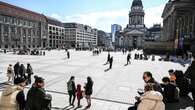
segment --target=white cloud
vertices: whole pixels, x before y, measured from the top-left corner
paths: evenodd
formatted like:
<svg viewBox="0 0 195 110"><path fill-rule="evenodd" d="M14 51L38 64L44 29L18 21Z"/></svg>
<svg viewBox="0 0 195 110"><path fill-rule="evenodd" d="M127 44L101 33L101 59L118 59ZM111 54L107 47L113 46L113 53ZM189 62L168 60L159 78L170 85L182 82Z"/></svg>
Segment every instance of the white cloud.
<svg viewBox="0 0 195 110"><path fill-rule="evenodd" d="M145 23L147 27L150 27L154 25L152 24L161 23L162 24L163 19L161 17L164 7L164 5L160 5L160 6L149 8L145 10L145 15L146 13L145 18Z"/></svg>
<svg viewBox="0 0 195 110"><path fill-rule="evenodd" d="M89 25L95 28L106 31L106 32L110 32L111 30L111 24L119 24L123 26L124 29L128 23L128 19L129 9L122 9L120 10L116 10L100 12L96 12L83 14L75 14L68 16L63 17L59 15L55 14L53 14L50 16L60 20L64 22L75 22ZM147 27L151 27L153 24L158 23L162 23L161 15L164 8L164 5L161 5L159 6L146 9L145 10L145 23Z"/></svg>

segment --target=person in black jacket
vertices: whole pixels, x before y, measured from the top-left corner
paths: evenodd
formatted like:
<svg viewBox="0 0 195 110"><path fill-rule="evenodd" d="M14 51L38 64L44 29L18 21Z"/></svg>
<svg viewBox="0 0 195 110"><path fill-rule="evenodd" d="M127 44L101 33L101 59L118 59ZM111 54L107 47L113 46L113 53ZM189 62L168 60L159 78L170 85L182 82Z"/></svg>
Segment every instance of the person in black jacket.
<svg viewBox="0 0 195 110"><path fill-rule="evenodd" d="M46 93L46 92L44 88L45 82L44 84L44 79L40 77L36 76L35 77L35 82L30 89L27 94L27 96L26 109L24 110L51 110L51 102L52 98L51 95L47 94Z"/></svg>
<svg viewBox="0 0 195 110"><path fill-rule="evenodd" d="M176 86L175 84L174 86L173 82L172 84L169 78L168 77L164 77L162 80L163 84L161 84L162 88L164 88L163 91L163 101L166 103L171 103L179 101L179 92Z"/></svg>
<svg viewBox="0 0 195 110"><path fill-rule="evenodd" d="M132 62L130 62L131 56L131 55L132 54L128 53L127 58L127 65Z"/></svg>
<svg viewBox="0 0 195 110"><path fill-rule="evenodd" d="M180 92L180 97L187 96L188 96L188 95L190 91L190 86L189 81L184 75L183 71L179 70L176 70L175 72L176 80L176 84L178 88L179 86Z"/></svg>
<svg viewBox="0 0 195 110"><path fill-rule="evenodd" d="M185 76L191 80L191 83L190 81L191 85L191 90L194 102L194 109L195 107L195 55L193 55L193 59L192 63L188 68L185 73Z"/></svg>
<svg viewBox="0 0 195 110"><path fill-rule="evenodd" d="M25 76L26 70L26 69L24 65L22 63L19 68L19 73L20 77L22 77L26 79L26 74Z"/></svg>
<svg viewBox="0 0 195 110"><path fill-rule="evenodd" d="M108 51L107 62L104 64L108 64L110 60L110 53Z"/></svg>
<svg viewBox="0 0 195 110"><path fill-rule="evenodd" d="M14 66L14 70L15 78L19 77L19 71L20 65L18 61Z"/></svg>
<svg viewBox="0 0 195 110"><path fill-rule="evenodd" d="M87 82L84 88L85 88L85 93L87 101L87 105L88 104L86 107L86 108L90 108L91 106L91 96L93 92L93 82L91 78L92 77L87 77Z"/></svg>
<svg viewBox="0 0 195 110"><path fill-rule="evenodd" d="M159 92L162 93L162 88L160 84L156 81L154 79L151 72L147 71L148 72L144 72L143 77L144 82L147 83L153 83L154 85L154 90Z"/></svg>
<svg viewBox="0 0 195 110"><path fill-rule="evenodd" d="M75 81L74 83L75 78L76 77L72 76L71 77L67 83L67 88L69 96L69 105L70 105L74 106L74 102L76 97L76 90ZM72 99L73 97L73 101Z"/></svg>
<svg viewBox="0 0 195 110"><path fill-rule="evenodd" d="M110 64L109 69L112 69L113 59L113 57L111 57L109 61Z"/></svg>

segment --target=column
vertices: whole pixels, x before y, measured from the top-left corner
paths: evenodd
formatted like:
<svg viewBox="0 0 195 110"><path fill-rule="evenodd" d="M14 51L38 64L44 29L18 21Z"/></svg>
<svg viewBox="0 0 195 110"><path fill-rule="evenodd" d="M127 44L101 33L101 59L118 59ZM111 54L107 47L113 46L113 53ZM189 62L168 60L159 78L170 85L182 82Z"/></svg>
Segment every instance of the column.
<svg viewBox="0 0 195 110"><path fill-rule="evenodd" d="M29 32L29 28L27 28L26 31L26 46L28 49L29 42L28 44L29 35L30 37Z"/></svg>
<svg viewBox="0 0 195 110"><path fill-rule="evenodd" d="M3 48L4 40L4 26L2 24L0 28L1 28L1 39L2 43L1 44L1 48Z"/></svg>
<svg viewBox="0 0 195 110"><path fill-rule="evenodd" d="M10 50L11 44L11 38L12 40L11 35L11 28L12 27L8 26L8 47Z"/></svg>
<svg viewBox="0 0 195 110"><path fill-rule="evenodd" d="M19 39L20 37L20 48L24 47L23 46L23 28L21 26L20 31L21 31L20 34Z"/></svg>
<svg viewBox="0 0 195 110"><path fill-rule="evenodd" d="M192 37L195 38L195 12L194 10L192 17Z"/></svg>

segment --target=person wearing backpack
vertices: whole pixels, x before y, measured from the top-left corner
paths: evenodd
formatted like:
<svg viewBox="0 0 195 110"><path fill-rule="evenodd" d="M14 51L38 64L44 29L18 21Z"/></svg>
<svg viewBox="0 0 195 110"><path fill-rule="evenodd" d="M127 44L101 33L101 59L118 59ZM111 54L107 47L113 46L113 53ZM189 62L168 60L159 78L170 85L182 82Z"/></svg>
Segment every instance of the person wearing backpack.
<svg viewBox="0 0 195 110"><path fill-rule="evenodd" d="M67 83L67 88L69 96L69 105L70 105L74 106L74 102L76 97L76 90L75 81L74 83L75 78L76 77L72 76L71 77ZM72 98L73 98L73 99L72 100Z"/></svg>

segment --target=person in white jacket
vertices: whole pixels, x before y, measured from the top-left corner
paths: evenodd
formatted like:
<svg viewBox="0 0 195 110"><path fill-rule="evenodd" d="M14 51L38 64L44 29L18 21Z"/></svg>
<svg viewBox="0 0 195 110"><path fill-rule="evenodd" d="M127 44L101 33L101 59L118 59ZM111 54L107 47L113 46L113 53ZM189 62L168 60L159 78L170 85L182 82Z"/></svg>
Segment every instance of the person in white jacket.
<svg viewBox="0 0 195 110"><path fill-rule="evenodd" d="M144 88L144 92L145 90L144 94L140 97L140 104L139 102L137 110L165 110L165 104L163 102L163 97L161 93L157 91L154 91L153 89L153 85L151 83L147 83Z"/></svg>

